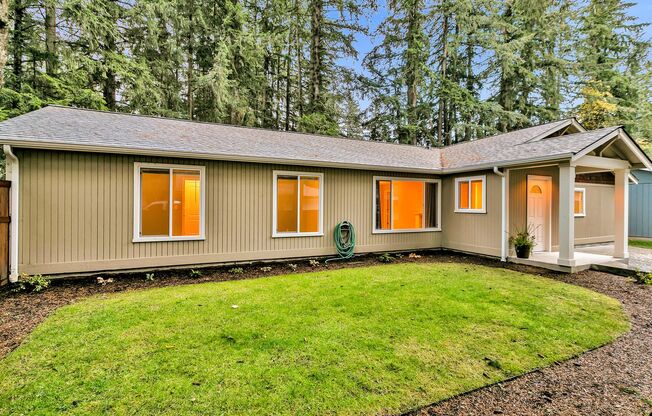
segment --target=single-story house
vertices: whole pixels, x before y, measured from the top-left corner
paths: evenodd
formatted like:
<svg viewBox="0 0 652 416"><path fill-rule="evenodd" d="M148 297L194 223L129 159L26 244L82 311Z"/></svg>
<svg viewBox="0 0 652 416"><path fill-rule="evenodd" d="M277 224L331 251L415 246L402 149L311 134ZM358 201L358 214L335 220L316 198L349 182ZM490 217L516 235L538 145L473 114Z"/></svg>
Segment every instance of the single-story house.
<svg viewBox="0 0 652 416"><path fill-rule="evenodd" d="M630 192L629 213L630 217L629 226L629 235L635 237L652 238L652 171L646 170L637 170L632 173L636 179L636 183L630 183Z"/></svg>
<svg viewBox="0 0 652 416"><path fill-rule="evenodd" d="M575 119L566 119L443 148L430 148L118 113L50 106L0 123L0 141L4 146L10 192L10 280L21 274L67 275L325 256L336 254L332 233L338 221L349 220L357 230L356 253L427 249L450 249L511 260L508 237L518 229L533 228L538 251L546 254L556 268L572 271L579 269L575 245L614 241L614 258L628 258L628 180L631 168L652 168L652 162L620 125L587 132Z"/></svg>

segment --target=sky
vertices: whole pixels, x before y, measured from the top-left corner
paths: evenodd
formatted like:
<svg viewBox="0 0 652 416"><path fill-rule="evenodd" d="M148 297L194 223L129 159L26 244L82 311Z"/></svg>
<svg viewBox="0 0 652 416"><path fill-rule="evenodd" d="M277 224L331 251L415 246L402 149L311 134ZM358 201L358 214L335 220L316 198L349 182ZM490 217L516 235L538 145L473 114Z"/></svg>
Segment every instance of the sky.
<svg viewBox="0 0 652 416"><path fill-rule="evenodd" d="M355 46L358 53L357 59L351 58L344 59L342 62L346 65L354 68L359 72L364 73L362 66L362 61L365 55L374 47L374 43L379 41L372 36L357 34L356 39ZM645 28L646 38L652 39L652 0L630 0L634 4L630 9L631 14L636 18L639 23L651 23ZM370 16L369 16L361 23L368 24L373 31L386 15L385 0L378 0L378 10Z"/></svg>

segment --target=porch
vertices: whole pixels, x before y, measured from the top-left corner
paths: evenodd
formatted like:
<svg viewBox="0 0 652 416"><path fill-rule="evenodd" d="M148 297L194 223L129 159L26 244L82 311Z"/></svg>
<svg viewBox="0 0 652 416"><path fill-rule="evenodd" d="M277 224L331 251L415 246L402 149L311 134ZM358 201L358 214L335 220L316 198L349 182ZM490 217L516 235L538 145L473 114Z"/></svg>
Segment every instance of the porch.
<svg viewBox="0 0 652 416"><path fill-rule="evenodd" d="M509 257L508 261L519 264L523 264L563 272L574 273L589 269L592 267L603 267L616 268L624 270L629 270L629 259L622 259L613 257L612 253L614 249L614 244L602 244L577 248L574 256L575 264L572 266L559 265L558 261L560 252L533 252L528 260L515 257Z"/></svg>
<svg viewBox="0 0 652 416"><path fill-rule="evenodd" d="M541 267L564 272L576 272L596 266L612 267L627 269L629 260L628 235L628 194L631 169L641 164L644 159L638 147L620 132L616 132L571 158L551 165L520 167L506 170L509 186L505 195L509 218L506 231L509 236L526 229L535 237L536 246L529 259L518 259L510 246L506 247L507 261Z"/></svg>

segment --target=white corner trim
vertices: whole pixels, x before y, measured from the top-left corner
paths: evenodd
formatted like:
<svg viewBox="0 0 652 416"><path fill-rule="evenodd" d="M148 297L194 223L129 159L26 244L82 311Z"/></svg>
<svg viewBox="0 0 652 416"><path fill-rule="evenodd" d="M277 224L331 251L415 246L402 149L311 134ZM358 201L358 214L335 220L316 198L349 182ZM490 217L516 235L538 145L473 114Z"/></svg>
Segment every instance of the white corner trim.
<svg viewBox="0 0 652 416"><path fill-rule="evenodd" d="M501 172L496 165L493 169L494 173L501 178L501 261L505 262L507 259L507 232L508 234L507 225L507 218L506 187L506 172Z"/></svg>
<svg viewBox="0 0 652 416"><path fill-rule="evenodd" d="M487 210L486 203L486 197L487 193L486 184L486 175L478 175L480 176L462 177L455 178L455 213L486 214ZM482 208L478 209L464 208L459 208L459 182L469 182L469 207L471 203L471 181L482 180Z"/></svg>
<svg viewBox="0 0 652 416"><path fill-rule="evenodd" d="M134 162L134 172L133 170L134 182L133 213L133 235L132 242L136 243L145 242L188 241L201 240L205 240L206 208L205 166L201 165L187 165L156 163ZM162 169L170 171L170 180L169 199L173 198L172 182L174 170L199 171L200 177L200 234L195 236L173 236L172 216L173 214L170 203L169 216L169 236L140 236L141 220L141 185L140 172L142 168Z"/></svg>
<svg viewBox="0 0 652 416"><path fill-rule="evenodd" d="M19 160L13 153L10 145L4 145L3 149L6 159L6 177L11 183L10 191L9 214L11 219L10 226L9 257L10 269L9 280L12 284L18 281L19 272L18 268L19 260L19 181Z"/></svg>
<svg viewBox="0 0 652 416"><path fill-rule="evenodd" d="M273 171L272 198L272 238L305 237L323 237L323 220L324 216L323 212L324 202L324 178L323 173L315 172L291 171L278 171ZM301 177L319 178L319 230L316 232L300 232L300 189L299 187L297 198L297 232L277 232L277 225L278 216L277 209L277 184L279 176L296 176L299 181L298 185L300 188L300 183Z"/></svg>
<svg viewBox="0 0 652 416"><path fill-rule="evenodd" d="M412 178L404 177L382 176L374 176L372 184L372 226L371 224L372 234L414 233L429 232L438 232L442 231L441 216L442 209L441 204L441 198L442 190L441 179L427 178ZM437 227L431 228L425 228L425 214L423 220L423 228L415 229L395 229L391 228L386 230L376 228L377 219L376 214L377 194L376 185L378 181L389 181L391 184L391 192L393 193L393 180L411 181L415 181L427 183L433 183L437 184ZM393 227L393 209L390 208L390 227ZM424 210L425 208L425 190L424 192Z"/></svg>

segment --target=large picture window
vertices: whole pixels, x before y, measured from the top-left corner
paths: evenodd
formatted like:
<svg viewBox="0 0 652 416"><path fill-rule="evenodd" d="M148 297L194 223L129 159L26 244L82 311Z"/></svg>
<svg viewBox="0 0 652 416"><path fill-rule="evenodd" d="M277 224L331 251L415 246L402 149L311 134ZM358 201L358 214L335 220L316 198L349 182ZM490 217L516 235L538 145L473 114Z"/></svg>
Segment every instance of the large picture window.
<svg viewBox="0 0 652 416"><path fill-rule="evenodd" d="M398 232L421 231L439 231L440 214L439 210L440 202L440 180L389 178L374 178L374 232Z"/></svg>
<svg viewBox="0 0 652 416"><path fill-rule="evenodd" d="M204 235L204 167L145 163L136 163L134 171L135 177L134 187L135 191L134 204L134 241L157 241L202 239Z"/></svg>
<svg viewBox="0 0 652 416"><path fill-rule="evenodd" d="M486 181L485 176L475 176L477 177L457 178L455 180L455 212L468 213L486 213L486 209L485 205L486 201Z"/></svg>
<svg viewBox="0 0 652 416"><path fill-rule="evenodd" d="M287 172L274 172L274 194L273 221L274 225L273 236L277 237L322 235L322 186L323 176L319 173Z"/></svg>

